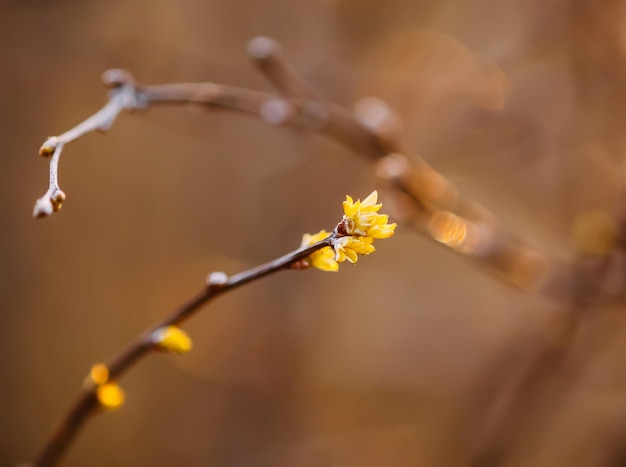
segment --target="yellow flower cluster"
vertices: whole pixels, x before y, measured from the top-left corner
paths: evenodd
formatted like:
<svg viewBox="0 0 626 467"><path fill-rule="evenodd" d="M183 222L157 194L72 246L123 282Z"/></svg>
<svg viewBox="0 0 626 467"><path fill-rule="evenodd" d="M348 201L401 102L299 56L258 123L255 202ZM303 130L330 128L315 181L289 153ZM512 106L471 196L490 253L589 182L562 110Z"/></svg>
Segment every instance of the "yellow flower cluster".
<svg viewBox="0 0 626 467"><path fill-rule="evenodd" d="M367 255L376 250L373 244L374 239L383 239L391 237L394 233L397 224L388 224L388 215L378 214L383 204L377 204L378 196L377 191L373 191L369 196L362 201L358 200L354 202L350 196L346 196L346 200L343 204L344 215L335 232L336 236L332 246L325 247L311 254L306 260L309 265L325 271L337 271L340 263L347 260L353 264L357 262L359 255ZM315 234L304 234L301 247L312 245L327 238L331 234L323 230Z"/></svg>
<svg viewBox="0 0 626 467"><path fill-rule="evenodd" d="M307 267L312 266L325 271L338 271L338 263L335 259L335 253L332 248L328 246L321 249L313 253L306 259ZM327 238L331 234L325 230L322 230L316 234L304 234L302 240L301 247L309 246Z"/></svg>
<svg viewBox="0 0 626 467"><path fill-rule="evenodd" d="M383 205L378 203L378 191L374 191L362 201L358 200L355 203L350 196L346 196L346 201L343 202L344 215L343 220L348 235L360 236L375 239L385 239L391 237L394 233L397 224L388 224L388 215L377 214Z"/></svg>

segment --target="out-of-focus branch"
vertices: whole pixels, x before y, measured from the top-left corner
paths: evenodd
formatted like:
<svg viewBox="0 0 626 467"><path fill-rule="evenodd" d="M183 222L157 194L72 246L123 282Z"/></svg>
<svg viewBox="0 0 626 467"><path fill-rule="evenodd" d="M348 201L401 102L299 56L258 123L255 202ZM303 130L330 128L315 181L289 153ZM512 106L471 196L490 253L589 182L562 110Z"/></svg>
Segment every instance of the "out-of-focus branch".
<svg viewBox="0 0 626 467"><path fill-rule="evenodd" d="M276 88L284 96L288 98L298 98L316 101L322 100L320 96L307 82L302 79L288 67L281 57L282 53L282 48L277 42L270 38L261 36L253 39L249 42L247 50L248 55L259 70Z"/></svg>
<svg viewBox="0 0 626 467"><path fill-rule="evenodd" d="M479 203L461 195L452 183L407 148L403 141L403 123L397 114L378 98L368 97L360 100L352 111L321 99L316 92L283 61L281 48L274 40L259 36L249 43L248 52L253 61L268 80L287 97L297 104L297 99L307 99L299 104L300 112L315 105L327 114L325 124L320 126L321 131L345 143L357 153L375 160L378 175L389 182L395 194L398 217L435 240L473 259L493 272L510 284L526 290L539 291L548 297L554 293L548 288L539 290L552 282L546 279L549 267L547 258L504 229L495 216Z"/></svg>
<svg viewBox="0 0 626 467"><path fill-rule="evenodd" d="M527 339L514 343L510 352L517 356L503 355L481 380L476 394L478 402L461 437L472 439L468 462L473 467L494 467L504 464L510 448L524 428L525 422L533 416L530 410L554 376L558 374L565 359L570 355L570 351L581 328L591 313L600 311L603 305L624 297L626 286L626 197L621 198L611 212L584 213L575 231L578 255L569 268L561 271L561 281L566 289L565 298L559 313L553 316L548 339L544 336L531 342ZM617 437L611 448L615 453L622 449L622 440Z"/></svg>
<svg viewBox="0 0 626 467"><path fill-rule="evenodd" d="M532 290L558 303L562 311L554 319L551 340L539 343L538 349L519 348L520 354L526 354L523 364L503 387L494 381L502 378L501 367L488 377L499 391L483 391L489 399L479 417L482 423L473 427L474 444L471 449L470 464L482 467L500 465L507 450L523 422L529 408L548 380L559 368L587 315L601 304L625 295L626 285L626 202L622 199L611 213L605 213L593 220L583 219L584 235L578 242L578 255L567 264L551 263L546 256L527 246L524 241L506 230L496 217L479 203L464 196L444 177L406 147L402 140L402 121L382 100L370 97L361 100L348 118L353 118L377 140L371 155L376 161L378 175L390 182L398 202L400 218L441 243L475 260L508 282L526 290ZM292 98L309 95L296 74L281 62L280 49L271 43L261 42L263 52L262 72L281 91ZM290 79L291 85L284 85L286 77Z"/></svg>
<svg viewBox="0 0 626 467"><path fill-rule="evenodd" d="M301 248L272 261L229 277L222 273L213 273L208 276L206 286L194 296L175 310L167 317L140 335L106 365L106 381L116 381L144 356L157 349L160 332L170 326L178 326L199 311L201 307L214 298L224 293L281 270L290 268L320 249L331 245L338 235L334 233L326 238L310 246ZM98 390L102 382L97 381L87 380L84 388L65 417L51 435L32 466L43 467L56 465L87 419L98 411L100 404L98 397Z"/></svg>
<svg viewBox="0 0 626 467"><path fill-rule="evenodd" d="M188 83L145 86L135 84L129 72L113 69L105 73L105 83L110 87L109 102L103 109L73 129L57 137L49 138L39 151L45 156L52 155L50 189L35 205L35 217L44 217L59 209L65 196L57 184L57 164L63 145L91 131L108 129L117 115L123 110L143 109L151 106L193 104L236 111L257 116L272 125L291 125L315 130L349 148L359 155L377 161L377 173L389 182L400 219L428 236L485 266L507 282L523 289L536 291L546 283L545 278L549 263L546 258L509 233L488 210L478 203L461 195L447 179L405 148L401 140L402 121L383 102L375 98L365 98L351 111L337 104L321 100L313 89L284 63L279 45L271 39L260 37L249 42L248 53L261 72L278 88L282 96L242 88L211 83Z"/></svg>

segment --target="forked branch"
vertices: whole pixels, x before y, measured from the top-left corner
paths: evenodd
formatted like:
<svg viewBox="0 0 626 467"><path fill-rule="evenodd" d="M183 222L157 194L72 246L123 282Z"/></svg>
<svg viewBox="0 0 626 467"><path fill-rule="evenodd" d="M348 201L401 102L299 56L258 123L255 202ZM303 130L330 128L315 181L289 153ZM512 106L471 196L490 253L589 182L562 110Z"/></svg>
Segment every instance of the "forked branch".
<svg viewBox="0 0 626 467"><path fill-rule="evenodd" d="M272 125L290 125L314 130L346 146L357 154L376 163L377 173L389 183L399 219L429 237L474 260L513 286L550 295L545 289L551 281L546 279L551 264L545 256L540 254L505 229L493 214L477 202L460 195L457 189L443 176L406 148L401 140L401 121L385 103L376 98L365 98L358 102L354 112L322 98L284 63L278 43L261 36L250 41L248 52L254 63L279 91L280 95L213 83L185 83L148 86L136 84L128 71L110 70L104 74L105 84L110 88L109 101L103 109L70 131L46 141L39 152L44 156L52 156L50 164L50 189L36 203L34 213L35 217L45 217L60 209L66 195L60 190L57 179L59 158L64 145L92 131L109 129L118 114L124 110L144 109L153 106L191 104L235 111L255 116Z"/></svg>

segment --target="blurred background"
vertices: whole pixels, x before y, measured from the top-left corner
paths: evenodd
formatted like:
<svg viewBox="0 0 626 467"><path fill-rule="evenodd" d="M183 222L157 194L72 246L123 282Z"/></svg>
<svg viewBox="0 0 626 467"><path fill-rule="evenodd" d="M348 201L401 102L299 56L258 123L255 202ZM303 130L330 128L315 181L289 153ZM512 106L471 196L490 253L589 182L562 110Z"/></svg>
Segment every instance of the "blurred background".
<svg viewBox="0 0 626 467"><path fill-rule="evenodd" d="M179 107L121 115L107 135L92 134L64 148L59 182L68 197L60 214L38 221L31 217L34 202L48 187L48 163L36 154L45 137L63 132L97 110L106 101L99 75L109 67L128 68L140 83L210 81L271 90L245 57L246 42L260 34L281 41L287 61L325 96L350 107L362 96L377 95L399 112L410 147L463 190L494 211L511 231L538 249L560 259L571 256L570 228L582 213L611 206L623 190L626 110L626 3L621 0L385 0L185 0L71 1L0 1L0 174L0 379L0 465L32 461L53 426L74 400L91 365L108 359L134 337L202 287L207 273L218 270L231 274L276 257L299 246L302 233L332 228L340 217L343 196L362 197L384 186L365 160L316 134L273 128L247 116ZM563 311L549 302L513 289L458 256L400 225L394 238L379 245L377 253L335 273L286 271L219 298L184 326L196 344L188 357L151 355L120 381L128 399L121 411L91 419L64 459L67 466L478 466L472 452L488 412L482 410L549 336L551 320ZM585 466L626 465L626 338L623 308L614 303L593 311L563 360L526 404L502 459L481 465Z"/></svg>

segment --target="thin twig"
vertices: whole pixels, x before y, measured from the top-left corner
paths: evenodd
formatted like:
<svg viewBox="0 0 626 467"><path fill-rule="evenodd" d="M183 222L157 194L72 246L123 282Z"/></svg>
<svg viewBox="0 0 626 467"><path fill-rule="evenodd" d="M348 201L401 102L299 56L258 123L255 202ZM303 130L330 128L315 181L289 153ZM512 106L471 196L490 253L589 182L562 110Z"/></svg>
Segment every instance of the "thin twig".
<svg viewBox="0 0 626 467"><path fill-rule="evenodd" d="M73 141L93 131L107 131L112 125L117 116L124 110L138 109L144 107L140 100L140 96L135 92L133 79L130 74L122 70L109 70L102 75L103 83L110 89L107 103L102 109L73 128L58 136L49 137L41 147L39 152L42 157L51 157L50 166L50 181L48 191L40 198L36 202L33 214L36 218L46 217L60 210L63 202L66 198L65 194L60 188L58 182L58 166L64 145Z"/></svg>
<svg viewBox="0 0 626 467"><path fill-rule="evenodd" d="M141 359L155 349L154 334L159 330L172 325L178 326L188 319L209 301L224 293L281 270L289 268L318 250L331 245L337 234L333 233L329 237L310 246L301 248L267 263L228 277L222 273L214 273L208 276L206 287L180 306L165 318L141 334L107 364L109 380L116 380ZM56 465L59 460L89 417L97 412L99 405L97 394L98 385L89 380L65 417L51 435L35 461L32 467L44 467Z"/></svg>

